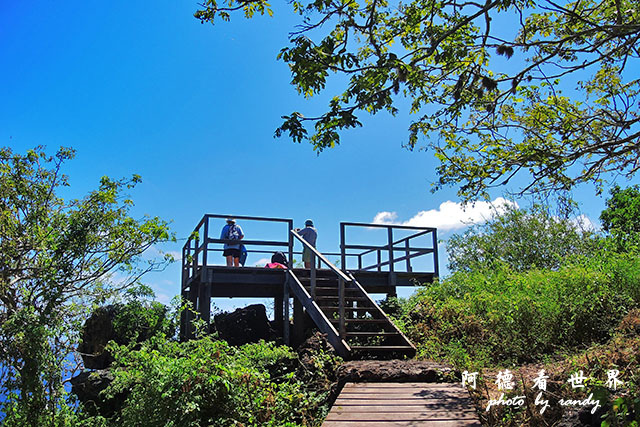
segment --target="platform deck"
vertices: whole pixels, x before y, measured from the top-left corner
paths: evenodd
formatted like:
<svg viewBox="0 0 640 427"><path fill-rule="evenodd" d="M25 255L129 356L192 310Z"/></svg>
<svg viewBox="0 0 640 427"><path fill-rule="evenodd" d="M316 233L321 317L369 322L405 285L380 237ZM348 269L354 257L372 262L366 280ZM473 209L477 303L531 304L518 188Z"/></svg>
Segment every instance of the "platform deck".
<svg viewBox="0 0 640 427"><path fill-rule="evenodd" d="M285 271L280 269L269 269L262 267L242 267L209 266L200 267L195 276L186 283L185 287L193 283L211 285L211 297L280 297L283 293L283 286L285 279ZM378 271L355 271L354 275L368 293L393 294L396 286L412 287L421 284L432 282L434 277L434 273L417 273ZM293 268L294 273L301 277L310 270L300 268ZM332 276L331 271L324 269L318 269L317 273L319 278L326 274Z"/></svg>
<svg viewBox="0 0 640 427"><path fill-rule="evenodd" d="M417 427L430 426L436 427L455 426L481 426L479 420L467 391L459 383L347 383L343 389L323 423L323 427L390 427L413 426Z"/></svg>

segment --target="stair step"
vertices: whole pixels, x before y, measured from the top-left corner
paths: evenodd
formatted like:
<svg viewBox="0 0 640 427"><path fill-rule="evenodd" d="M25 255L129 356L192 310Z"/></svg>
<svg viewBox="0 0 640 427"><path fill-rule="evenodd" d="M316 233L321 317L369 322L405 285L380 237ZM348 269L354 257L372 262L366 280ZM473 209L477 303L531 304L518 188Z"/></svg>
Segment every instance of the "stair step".
<svg viewBox="0 0 640 427"><path fill-rule="evenodd" d="M345 319L345 323L350 324L366 323L371 324L388 324L389 322L385 319L372 319L366 318L368 319ZM331 319L329 320L333 323L339 323L339 319Z"/></svg>
<svg viewBox="0 0 640 427"><path fill-rule="evenodd" d="M316 302L320 300L337 300L340 298L336 295L319 295L315 297ZM356 296L345 296L345 301L368 301L368 297Z"/></svg>
<svg viewBox="0 0 640 427"><path fill-rule="evenodd" d="M329 286L316 286L315 290L321 290L326 291L324 290L329 290L337 292L340 290L337 286L327 287ZM344 291L347 292L356 292L360 293L360 290L355 288L345 288ZM304 286L308 291L310 288L310 286L306 285Z"/></svg>
<svg viewBox="0 0 640 427"><path fill-rule="evenodd" d="M414 351L413 347L409 346L351 346L351 349L355 351Z"/></svg>
<svg viewBox="0 0 640 427"><path fill-rule="evenodd" d="M372 311L376 309L373 307L350 307L345 305L344 310L347 311ZM339 306L325 306L319 305L320 308L324 310L331 310L335 311L339 310Z"/></svg>
<svg viewBox="0 0 640 427"><path fill-rule="evenodd" d="M393 332L382 331L378 332L346 332L346 336L349 337L373 337L382 336L386 337L395 336L400 336L400 334L396 332Z"/></svg>
<svg viewBox="0 0 640 427"><path fill-rule="evenodd" d="M337 286L337 281L336 279L328 278L317 277L316 280L317 282L330 283L334 283L337 288L338 284ZM302 283L309 282L312 280L308 277L301 277L303 278L299 278L299 279Z"/></svg>

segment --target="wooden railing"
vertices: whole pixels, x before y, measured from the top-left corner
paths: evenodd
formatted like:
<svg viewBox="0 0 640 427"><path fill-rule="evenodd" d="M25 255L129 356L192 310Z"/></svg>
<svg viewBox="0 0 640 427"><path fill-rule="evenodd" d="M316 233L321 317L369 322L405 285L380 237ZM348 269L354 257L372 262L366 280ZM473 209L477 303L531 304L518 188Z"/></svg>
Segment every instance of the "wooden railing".
<svg viewBox="0 0 640 427"><path fill-rule="evenodd" d="M395 272L401 270L396 267L398 263L404 262L404 271L413 273L412 259L426 255L432 254L433 273L437 278L439 273L438 263L437 228L396 225L374 224L347 222L340 222L340 231L341 267L344 269L366 271L370 270ZM387 243L382 245L370 245L348 244L346 236L346 227L357 227L386 229ZM394 232L399 230L415 230L415 233L394 241ZM376 253L376 262L365 266L363 262L364 255ZM357 268L347 268L347 257L357 257ZM427 240L426 244L422 243L418 245L412 244L422 236L422 241ZM404 253L397 258L397 252ZM384 255L387 259L383 260Z"/></svg>
<svg viewBox="0 0 640 427"><path fill-rule="evenodd" d="M251 221L274 222L286 224L288 230L293 230L293 220L289 219L264 217L231 215L211 214L205 214L196 227L182 249L182 288L186 287L190 279L194 277L200 270L200 268L208 265L208 258L209 252L216 251L222 251L223 249L219 247L214 247L209 244L224 244L224 243L237 245L238 244L282 249L283 251L288 253L288 259L290 264L293 256L293 237L289 236L286 241L262 240L234 240L214 238L210 236L210 226L209 221L212 219L218 219L233 218L239 221ZM247 252L252 253L272 254L274 249L268 250L251 249ZM217 229L215 236L220 232Z"/></svg>
<svg viewBox="0 0 640 427"><path fill-rule="evenodd" d="M301 304L306 308L307 312L321 332L327 335L327 339L341 357L347 357L352 350L345 340L344 324L342 327L343 333L337 331L330 321L322 311L312 296L307 291L301 282L292 270L287 270L287 292L289 288ZM289 335L288 326L289 322L285 322L285 342L289 342ZM284 318L288 318L288 303L285 307L286 314Z"/></svg>
<svg viewBox="0 0 640 427"><path fill-rule="evenodd" d="M298 234L295 230L291 230L290 234L302 243L302 245L312 252L312 259L310 273L310 295L312 299L315 299L316 278L316 264L315 259L319 260L318 264L323 263L332 271L336 274L338 281L339 321L339 335L343 340L346 336L345 325L345 318L344 295L345 283L350 283L352 279L346 275L343 271L331 263L325 256Z"/></svg>

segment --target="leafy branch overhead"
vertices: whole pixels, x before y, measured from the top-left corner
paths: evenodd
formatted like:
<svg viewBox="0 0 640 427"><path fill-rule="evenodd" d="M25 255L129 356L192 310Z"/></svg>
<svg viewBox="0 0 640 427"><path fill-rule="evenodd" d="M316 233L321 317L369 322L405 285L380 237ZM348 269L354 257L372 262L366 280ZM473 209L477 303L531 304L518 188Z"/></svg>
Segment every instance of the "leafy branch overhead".
<svg viewBox="0 0 640 427"><path fill-rule="evenodd" d="M640 116L638 117L640 8L635 0L580 0L569 2L518 0L490 0L483 2L448 0L412 0L406 3L377 0L318 0L306 2L292 1L293 10L300 15L301 23L290 35L290 45L282 49L278 57L290 65L293 86L307 98L328 89L335 94L323 114L308 118L297 112L287 115L275 135L287 134L296 142L309 141L318 152L340 143L340 131L361 125L359 115L386 111L396 116L407 103L413 120L408 129L408 149L431 149L439 161L436 188L451 185L459 186L459 195L467 200L486 196L489 188L513 183L513 177L524 174L527 179L518 188L519 193L567 190L580 183L591 182L601 191L606 173L632 175L639 169ZM216 15L227 20L233 10L243 10L247 17L272 11L268 2L228 0L222 4L207 0L195 15L201 22L213 22ZM327 89L331 73L349 77L344 87Z"/></svg>

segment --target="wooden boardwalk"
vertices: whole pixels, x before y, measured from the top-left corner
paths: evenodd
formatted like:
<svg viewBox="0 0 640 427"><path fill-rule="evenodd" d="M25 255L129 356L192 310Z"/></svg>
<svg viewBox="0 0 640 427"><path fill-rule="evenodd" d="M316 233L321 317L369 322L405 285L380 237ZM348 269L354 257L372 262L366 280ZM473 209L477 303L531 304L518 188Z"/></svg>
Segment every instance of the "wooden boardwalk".
<svg viewBox="0 0 640 427"><path fill-rule="evenodd" d="M436 427L463 426L481 426L467 391L459 383L347 383L341 392L324 422L322 427L377 427L432 426Z"/></svg>

